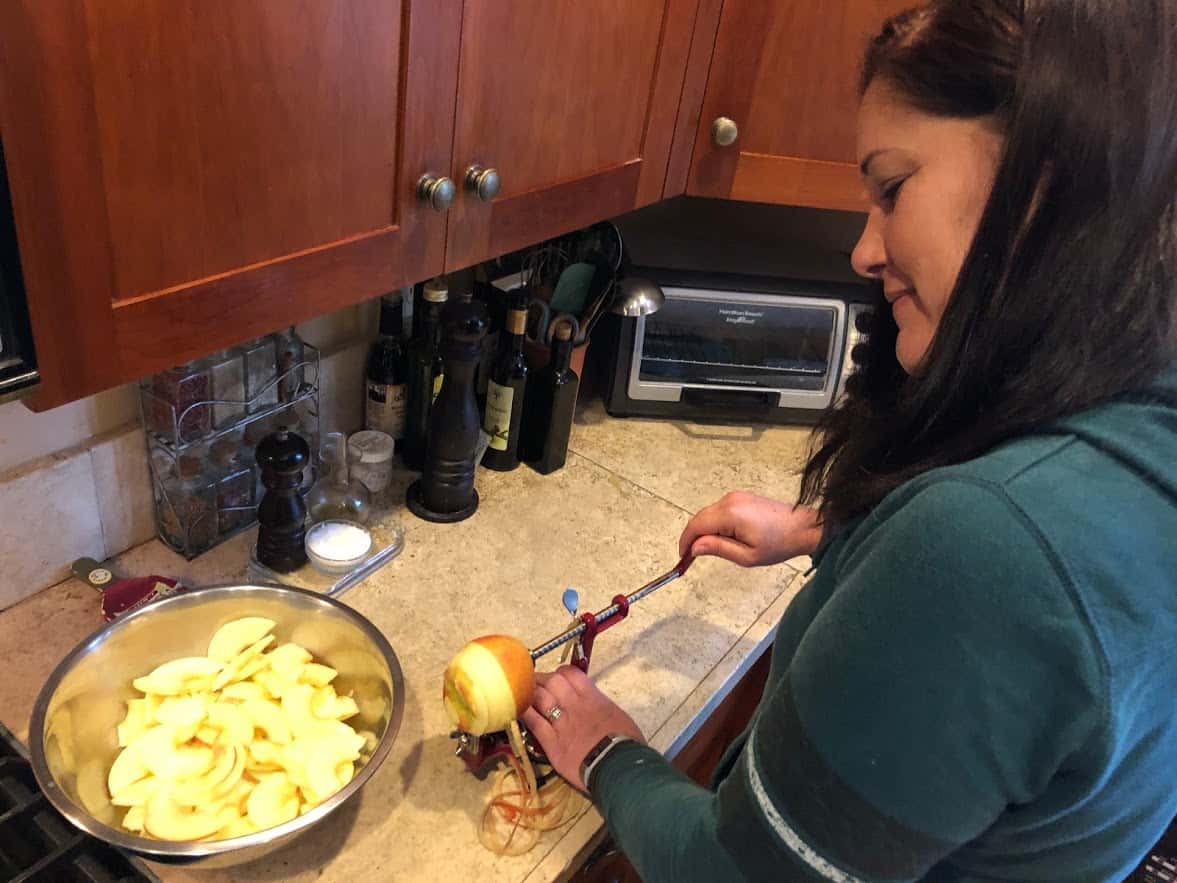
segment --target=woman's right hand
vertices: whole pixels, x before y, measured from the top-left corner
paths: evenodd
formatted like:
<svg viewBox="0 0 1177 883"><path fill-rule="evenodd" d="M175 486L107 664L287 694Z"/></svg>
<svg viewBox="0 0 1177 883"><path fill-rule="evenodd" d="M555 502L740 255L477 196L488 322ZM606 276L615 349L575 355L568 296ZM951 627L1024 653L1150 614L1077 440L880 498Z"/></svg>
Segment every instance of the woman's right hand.
<svg viewBox="0 0 1177 883"><path fill-rule="evenodd" d="M720 557L745 567L778 564L796 556L812 554L820 543L821 529L818 512L812 508L796 506L747 492L730 492L693 516L680 537L679 555Z"/></svg>

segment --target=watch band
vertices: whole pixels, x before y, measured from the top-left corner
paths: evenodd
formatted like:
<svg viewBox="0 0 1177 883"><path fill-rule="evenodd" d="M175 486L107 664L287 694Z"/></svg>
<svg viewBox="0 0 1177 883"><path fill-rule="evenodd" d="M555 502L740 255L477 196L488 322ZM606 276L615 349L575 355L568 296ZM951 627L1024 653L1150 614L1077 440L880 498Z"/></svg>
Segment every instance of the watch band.
<svg viewBox="0 0 1177 883"><path fill-rule="evenodd" d="M631 737L623 734L609 734L602 738L588 753L580 764L580 772L581 780L585 787L586 791L590 791L590 777L597 766L619 745L629 742L638 742Z"/></svg>

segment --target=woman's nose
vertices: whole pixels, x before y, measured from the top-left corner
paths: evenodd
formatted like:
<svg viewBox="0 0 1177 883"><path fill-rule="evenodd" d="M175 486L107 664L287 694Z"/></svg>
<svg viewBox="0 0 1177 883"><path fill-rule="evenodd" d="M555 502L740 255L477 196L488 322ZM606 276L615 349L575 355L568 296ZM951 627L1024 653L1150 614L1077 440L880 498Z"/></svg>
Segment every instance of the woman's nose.
<svg viewBox="0 0 1177 883"><path fill-rule="evenodd" d="M863 231L851 255L851 263L855 272L864 277L875 279L880 277L886 265L887 261L878 209L872 209L868 215Z"/></svg>

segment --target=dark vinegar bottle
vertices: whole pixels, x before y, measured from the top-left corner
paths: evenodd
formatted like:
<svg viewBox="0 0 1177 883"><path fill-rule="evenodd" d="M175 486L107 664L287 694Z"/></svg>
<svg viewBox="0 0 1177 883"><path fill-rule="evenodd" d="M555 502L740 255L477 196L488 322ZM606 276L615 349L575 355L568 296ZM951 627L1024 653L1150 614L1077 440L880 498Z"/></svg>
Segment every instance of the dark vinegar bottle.
<svg viewBox="0 0 1177 883"><path fill-rule="evenodd" d="M561 468L565 463L573 419L579 379L570 366L573 343L570 324L561 324L555 330L551 361L538 375L527 400L521 442L520 457L539 473L547 474Z"/></svg>
<svg viewBox="0 0 1177 883"><path fill-rule="evenodd" d="M519 465L518 449L528 371L524 350L528 298L527 289L518 289L510 294L510 305L502 335L502 344L488 379L485 412L483 428L490 437L490 442L482 461L482 466L499 471L510 471Z"/></svg>
<svg viewBox="0 0 1177 883"><path fill-rule="evenodd" d="M408 369L403 338L402 296L399 291L383 296L380 304L379 337L370 350L366 370L365 428L386 433L399 442L405 436L408 392Z"/></svg>
<svg viewBox="0 0 1177 883"><path fill-rule="evenodd" d="M427 445L432 405L441 389L444 377L444 370L440 350L442 311L448 299L448 288L443 280L432 280L424 285L422 310L419 319L417 334L409 344L409 383L405 438L401 449L405 464L415 470L423 469Z"/></svg>

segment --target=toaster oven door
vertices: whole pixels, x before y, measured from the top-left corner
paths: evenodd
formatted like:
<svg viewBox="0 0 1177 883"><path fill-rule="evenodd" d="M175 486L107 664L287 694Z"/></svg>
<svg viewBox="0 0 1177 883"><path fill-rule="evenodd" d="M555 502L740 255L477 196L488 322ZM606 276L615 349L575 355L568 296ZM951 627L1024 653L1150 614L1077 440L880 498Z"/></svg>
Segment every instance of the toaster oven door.
<svg viewBox="0 0 1177 883"><path fill-rule="evenodd" d="M711 393L730 391L734 394L756 392L775 397L777 407L822 410L833 402L841 364L847 306L842 300L666 287L664 305L657 313L638 319L628 385L629 397L638 401L681 402L685 390L705 390Z"/></svg>

